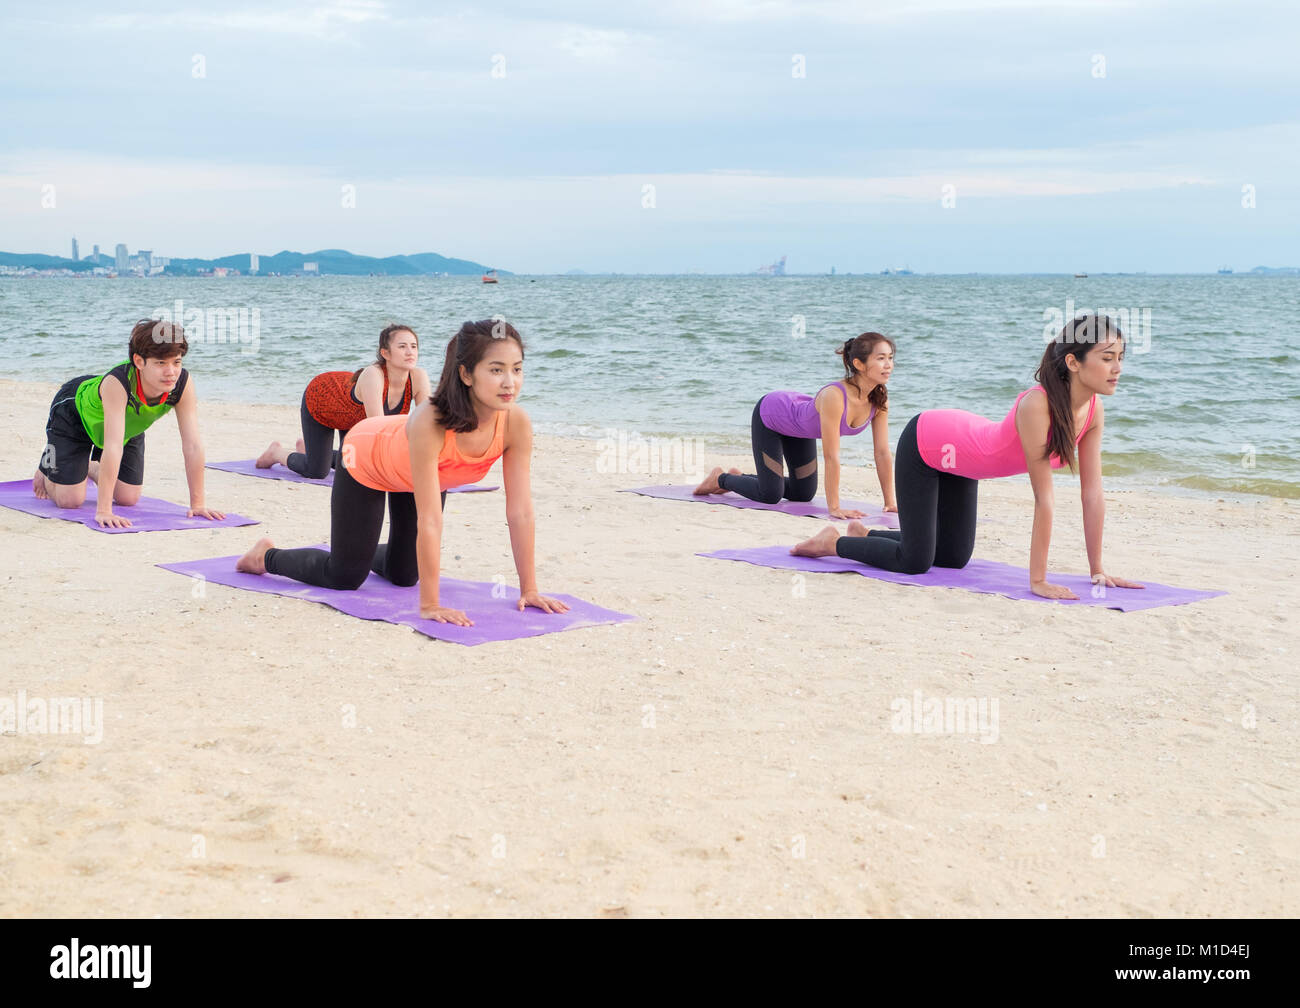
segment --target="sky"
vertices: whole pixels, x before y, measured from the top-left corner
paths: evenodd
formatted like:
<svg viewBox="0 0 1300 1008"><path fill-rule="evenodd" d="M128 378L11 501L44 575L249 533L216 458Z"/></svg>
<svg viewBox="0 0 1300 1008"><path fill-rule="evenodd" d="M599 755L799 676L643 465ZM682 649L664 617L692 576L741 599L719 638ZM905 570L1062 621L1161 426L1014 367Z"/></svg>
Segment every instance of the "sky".
<svg viewBox="0 0 1300 1008"><path fill-rule="evenodd" d="M110 255L117 242L180 258L341 248L368 256L433 251L517 272L746 273L786 255L790 273L871 272L904 265L918 272L1193 272L1300 264L1300 7L1290 3L924 0L666 0L660 3L450 4L347 0L229 3L5 3L0 45L0 250L69 255L71 237Z"/></svg>

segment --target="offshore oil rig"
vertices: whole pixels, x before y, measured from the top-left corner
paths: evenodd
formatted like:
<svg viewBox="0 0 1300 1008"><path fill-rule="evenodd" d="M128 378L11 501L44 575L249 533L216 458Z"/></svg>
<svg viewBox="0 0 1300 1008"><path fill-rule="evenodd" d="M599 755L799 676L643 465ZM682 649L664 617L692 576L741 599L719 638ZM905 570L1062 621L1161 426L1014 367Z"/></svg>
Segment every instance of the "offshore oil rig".
<svg viewBox="0 0 1300 1008"><path fill-rule="evenodd" d="M768 265L759 267L755 272L756 275L765 276L786 276L785 268L787 256L783 255L778 262Z"/></svg>

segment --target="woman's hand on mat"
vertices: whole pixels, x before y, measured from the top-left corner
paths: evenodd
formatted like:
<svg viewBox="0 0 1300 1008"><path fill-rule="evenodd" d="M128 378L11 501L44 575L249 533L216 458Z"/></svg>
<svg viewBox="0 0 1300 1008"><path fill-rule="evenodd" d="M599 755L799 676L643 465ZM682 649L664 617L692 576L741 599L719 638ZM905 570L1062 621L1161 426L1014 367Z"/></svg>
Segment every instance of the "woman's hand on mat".
<svg viewBox="0 0 1300 1008"><path fill-rule="evenodd" d="M829 509L829 516L841 519L860 519L867 516L864 512L854 509L849 509L838 507Z"/></svg>
<svg viewBox="0 0 1300 1008"><path fill-rule="evenodd" d="M448 623L461 626L473 626L474 624L463 611L447 608L437 605L421 606L420 615L422 619L428 619L443 623Z"/></svg>
<svg viewBox="0 0 1300 1008"><path fill-rule="evenodd" d="M526 606L535 607L547 612L560 613L567 612L570 607L562 601L542 595L536 591L530 591L522 594L517 604L518 611L523 611Z"/></svg>
<svg viewBox="0 0 1300 1008"><path fill-rule="evenodd" d="M1130 589L1143 589L1145 586L1139 583L1133 582L1120 578L1107 575L1103 572L1097 572L1090 577L1094 585L1104 585L1107 587L1114 587Z"/></svg>
<svg viewBox="0 0 1300 1008"><path fill-rule="evenodd" d="M123 516L117 515L110 512L103 512L96 510L95 519L101 528L126 528L131 526L131 521Z"/></svg>
<svg viewBox="0 0 1300 1008"><path fill-rule="evenodd" d="M1045 581L1031 582L1031 591L1036 595L1050 599L1066 599L1077 600L1078 596L1069 589L1063 586L1055 585Z"/></svg>
<svg viewBox="0 0 1300 1008"><path fill-rule="evenodd" d="M211 508L203 507L192 507L187 510L187 518L200 517L212 520L224 520L226 516L225 513Z"/></svg>
<svg viewBox="0 0 1300 1008"><path fill-rule="evenodd" d="M898 513L898 507L896 503L892 504L885 504L882 511L889 513Z"/></svg>

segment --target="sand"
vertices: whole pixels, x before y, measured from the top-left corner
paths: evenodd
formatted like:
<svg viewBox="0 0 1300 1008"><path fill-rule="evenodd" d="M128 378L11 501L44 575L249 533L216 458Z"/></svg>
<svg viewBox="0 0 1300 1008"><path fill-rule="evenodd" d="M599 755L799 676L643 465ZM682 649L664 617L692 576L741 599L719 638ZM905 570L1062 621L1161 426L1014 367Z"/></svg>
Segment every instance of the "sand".
<svg viewBox="0 0 1300 1008"><path fill-rule="evenodd" d="M823 527L817 520L617 494L619 487L692 480L693 473L613 473L597 442L538 436L533 466L540 586L637 615L638 621L468 649L301 601L202 586L153 564L243 552L262 533L289 547L322 541L330 527L327 489L206 471L208 504L259 517L260 527L111 536L2 509L4 642L0 695L102 700L102 739L30 732L0 736L0 914L7 916L805 916L1283 916L1297 913L1297 842L1296 503L1107 491L1106 566L1114 574L1230 593L1190 605L1129 614L887 584L852 575L805 576L694 556L700 550L796 542ZM443 563L447 576L515 583L501 492L450 497ZM296 430L297 407L201 403L208 459L247 458ZM0 382L0 479L29 478L43 446L43 420L54 386ZM1026 565L1032 513L1027 483L985 482L977 556ZM921 698L970 698L998 708L996 731L898 732L893 704ZM165 419L148 434L145 494L186 501L177 425ZM1086 571L1076 489L1058 476L1054 570ZM847 469L845 496L876 500L879 486L871 469Z"/></svg>

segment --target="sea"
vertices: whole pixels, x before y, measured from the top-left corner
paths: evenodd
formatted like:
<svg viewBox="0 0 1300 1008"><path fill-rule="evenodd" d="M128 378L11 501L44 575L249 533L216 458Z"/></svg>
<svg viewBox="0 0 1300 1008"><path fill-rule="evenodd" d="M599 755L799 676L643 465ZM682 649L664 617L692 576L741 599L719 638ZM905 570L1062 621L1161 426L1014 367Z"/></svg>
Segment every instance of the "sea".
<svg viewBox="0 0 1300 1008"><path fill-rule="evenodd" d="M420 338L421 363L436 384L448 342L464 320L504 317L522 333L527 353L521 399L540 433L591 439L686 439L722 454L748 453L751 408L760 396L776 388L807 391L844 376L835 348L865 330L882 332L897 343L896 367L889 385L891 445L912 415L929 408L958 408L1001 419L1019 392L1030 385L1046 340L1077 312L1096 309L1121 320L1129 342L1118 392L1107 401L1103 461L1107 487L1300 499L1300 277L1142 274L1105 276L502 276L495 286L471 277L0 278L0 349L14 379L55 383L125 360L129 329L141 318L177 317L192 335L186 362L204 399L297 405L306 382L320 371L354 369L372 360L379 330L391 321L409 324ZM842 458L850 466L871 460L870 435L845 440Z"/></svg>

